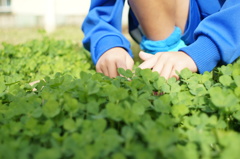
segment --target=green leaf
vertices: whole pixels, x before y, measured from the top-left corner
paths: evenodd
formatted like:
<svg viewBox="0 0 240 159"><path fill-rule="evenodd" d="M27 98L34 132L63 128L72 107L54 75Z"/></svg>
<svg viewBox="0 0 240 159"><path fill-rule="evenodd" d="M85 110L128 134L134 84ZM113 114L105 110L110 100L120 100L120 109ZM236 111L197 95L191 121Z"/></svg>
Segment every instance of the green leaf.
<svg viewBox="0 0 240 159"><path fill-rule="evenodd" d="M89 81L90 78L91 80L92 75L86 72L82 71L81 73L80 71L80 76L83 81Z"/></svg>
<svg viewBox="0 0 240 159"><path fill-rule="evenodd" d="M171 87L171 93L176 92L180 92L181 91L181 87L178 83L174 83L170 85Z"/></svg>
<svg viewBox="0 0 240 159"><path fill-rule="evenodd" d="M234 81L239 88L240 86L240 75L236 75L238 76L234 76Z"/></svg>
<svg viewBox="0 0 240 159"><path fill-rule="evenodd" d="M187 106L189 106L193 104L193 99L196 97L194 96L189 92L191 91L183 91L181 92L176 95L172 97L171 101L174 105L183 104Z"/></svg>
<svg viewBox="0 0 240 159"><path fill-rule="evenodd" d="M69 118L70 119L66 119L63 124L64 129L72 132L72 131L76 130L77 126L76 128L76 124L73 119Z"/></svg>
<svg viewBox="0 0 240 159"><path fill-rule="evenodd" d="M41 149L38 151L37 152L34 156L36 156L33 158L37 159L41 159L45 158L47 159L47 158L51 159L49 158L54 159L59 159L61 155L60 150L56 148L51 148L53 149Z"/></svg>
<svg viewBox="0 0 240 159"><path fill-rule="evenodd" d="M189 123L194 126L197 126L201 124L201 118L197 115L199 114L194 114L193 116L189 117Z"/></svg>
<svg viewBox="0 0 240 159"><path fill-rule="evenodd" d="M240 120L240 110L238 111L237 112L233 114L234 118L238 120L239 122Z"/></svg>
<svg viewBox="0 0 240 159"><path fill-rule="evenodd" d="M95 101L90 101L92 102L89 102L86 106L88 113L97 114L99 113L99 103Z"/></svg>
<svg viewBox="0 0 240 159"><path fill-rule="evenodd" d="M188 69L186 68L182 70L181 69L180 76L181 78L185 79L185 80L190 78L192 76L192 72Z"/></svg>
<svg viewBox="0 0 240 159"><path fill-rule="evenodd" d="M205 71L201 77L200 75L200 82L203 83L207 82L212 80L213 74L212 76L212 72Z"/></svg>
<svg viewBox="0 0 240 159"><path fill-rule="evenodd" d="M228 75L222 75L221 77L220 75L219 81L225 86L230 86L230 85L233 81L231 77Z"/></svg>
<svg viewBox="0 0 240 159"><path fill-rule="evenodd" d="M126 74L126 70L122 68L118 68L118 72L120 75L125 76Z"/></svg>
<svg viewBox="0 0 240 159"><path fill-rule="evenodd" d="M132 107L132 111L136 114L139 115L143 115L145 111L145 107L140 103L134 103Z"/></svg>
<svg viewBox="0 0 240 159"><path fill-rule="evenodd" d="M174 117L180 117L185 115L189 113L189 108L187 106L183 105L174 105L172 108L172 112L171 112Z"/></svg>
<svg viewBox="0 0 240 159"><path fill-rule="evenodd" d="M124 110L121 106L117 105L116 105L113 103L109 103L106 105L106 109L108 117L112 118L113 119L118 121L121 120L124 114Z"/></svg>
<svg viewBox="0 0 240 159"><path fill-rule="evenodd" d="M96 132L97 131L99 133L103 133L104 131L107 127L107 123L105 119L96 119L98 120L94 120L93 125L93 126Z"/></svg>
<svg viewBox="0 0 240 159"><path fill-rule="evenodd" d="M42 109L43 111L43 113L46 117L51 118L55 117L56 116L60 113L60 107L59 103L55 100L50 100L48 101L44 104Z"/></svg>
<svg viewBox="0 0 240 159"><path fill-rule="evenodd" d="M98 93L100 89L98 85L95 81L91 80L89 80L88 84L87 82L88 95L90 95Z"/></svg>
<svg viewBox="0 0 240 159"><path fill-rule="evenodd" d="M49 132L54 128L54 124L52 120L46 120L44 124L42 125L41 125L40 129L42 134L45 134Z"/></svg>
<svg viewBox="0 0 240 159"><path fill-rule="evenodd" d="M0 76L0 93L2 93L6 88L6 86L4 80L4 76Z"/></svg>
<svg viewBox="0 0 240 159"><path fill-rule="evenodd" d="M166 83L164 84L163 84L161 88L162 88L162 91L166 93L170 93L171 90L169 85Z"/></svg>
<svg viewBox="0 0 240 159"><path fill-rule="evenodd" d="M231 75L232 73L232 66L230 63L228 66L224 66L224 65L220 68L219 69L222 73L224 75Z"/></svg>
<svg viewBox="0 0 240 159"><path fill-rule="evenodd" d="M77 112L81 107L81 106L78 101L74 98L73 98L69 95L65 94L64 97L65 101L64 108L67 112L72 113L77 113Z"/></svg>
<svg viewBox="0 0 240 159"><path fill-rule="evenodd" d="M127 78L132 78L133 74L131 70L127 69L128 70L124 70L123 68L118 68L118 73L123 76Z"/></svg>
<svg viewBox="0 0 240 159"><path fill-rule="evenodd" d="M227 128L227 124L224 120L220 119L222 120L219 120L217 124L217 128L222 129L226 129Z"/></svg>
<svg viewBox="0 0 240 159"><path fill-rule="evenodd" d="M177 79L173 77L171 79L170 77L167 81L168 84L171 85L176 83L177 81Z"/></svg>
<svg viewBox="0 0 240 159"><path fill-rule="evenodd" d="M167 114L162 114L162 116L161 114L157 120L157 123L159 123L165 127L168 128L170 128L175 127L173 126L177 124L173 117L171 115Z"/></svg>
<svg viewBox="0 0 240 159"><path fill-rule="evenodd" d="M229 91L225 91L219 87L212 87L209 91L211 99L211 100L215 106L220 107L229 107L234 105L238 103L239 99L235 96L233 92Z"/></svg>
<svg viewBox="0 0 240 159"><path fill-rule="evenodd" d="M41 117L42 113L43 113L41 107L37 107L32 113L32 116L36 118L37 118Z"/></svg>
<svg viewBox="0 0 240 159"><path fill-rule="evenodd" d="M236 87L238 88L235 88L234 93L235 91L236 96L240 98L240 87Z"/></svg>
<svg viewBox="0 0 240 159"><path fill-rule="evenodd" d="M126 159L125 155L119 152L114 154L113 154L111 158L114 159Z"/></svg>
<svg viewBox="0 0 240 159"><path fill-rule="evenodd" d="M123 137L127 139L128 141L132 139L133 139L135 133L133 128L129 126L125 126L122 128L122 132L121 132Z"/></svg>
<svg viewBox="0 0 240 159"><path fill-rule="evenodd" d="M232 75L233 77L239 75L240 75L240 69L239 68L240 66L239 61L240 61L239 59L237 64L236 62L233 66L232 71Z"/></svg>
<svg viewBox="0 0 240 159"><path fill-rule="evenodd" d="M152 70L150 69L142 69L140 72L140 74L145 82L148 81L155 81L159 78L159 74L156 72L152 72Z"/></svg>
<svg viewBox="0 0 240 159"><path fill-rule="evenodd" d="M38 121L36 119L32 118L28 119L29 120L25 123L25 127L28 129L36 129L36 127L38 123Z"/></svg>
<svg viewBox="0 0 240 159"><path fill-rule="evenodd" d="M116 88L116 87L112 85L107 85L105 89L108 97L110 101L119 101L124 99L128 97L128 90L121 87L122 88Z"/></svg>
<svg viewBox="0 0 240 159"><path fill-rule="evenodd" d="M164 95L158 99L157 98L154 102L154 107L157 112L168 113L170 113L171 108L170 105L170 97L168 95Z"/></svg>
<svg viewBox="0 0 240 159"><path fill-rule="evenodd" d="M164 77L160 77L157 79L158 80L153 83L154 87L156 90L160 90L162 86L166 83L166 79Z"/></svg>
<svg viewBox="0 0 240 159"><path fill-rule="evenodd" d="M193 95L198 96L202 96L207 94L208 93L204 85L202 84L195 84L193 85L189 85L190 91Z"/></svg>

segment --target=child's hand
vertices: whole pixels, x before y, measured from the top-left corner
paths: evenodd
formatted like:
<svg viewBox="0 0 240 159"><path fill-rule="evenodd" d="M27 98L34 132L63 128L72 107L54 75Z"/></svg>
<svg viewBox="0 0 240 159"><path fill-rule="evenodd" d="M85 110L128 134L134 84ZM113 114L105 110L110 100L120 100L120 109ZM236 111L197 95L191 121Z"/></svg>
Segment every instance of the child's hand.
<svg viewBox="0 0 240 159"><path fill-rule="evenodd" d="M190 56L185 53L180 51L178 52L160 52L154 55L146 53L141 51L139 55L140 57L144 62L140 65L138 66L142 69L149 68L153 70L151 71L157 71L159 74L167 79L172 77L179 78L177 74L176 75L176 71L180 72L182 69L187 68L191 70L193 72L197 72L197 67L195 63Z"/></svg>
<svg viewBox="0 0 240 159"><path fill-rule="evenodd" d="M132 68L134 64L133 60L126 50L122 48L118 47L114 48L113 48L107 51L101 56L96 65L96 71L101 73L112 78L118 76L118 74L117 69L120 68L128 69L132 69Z"/></svg>

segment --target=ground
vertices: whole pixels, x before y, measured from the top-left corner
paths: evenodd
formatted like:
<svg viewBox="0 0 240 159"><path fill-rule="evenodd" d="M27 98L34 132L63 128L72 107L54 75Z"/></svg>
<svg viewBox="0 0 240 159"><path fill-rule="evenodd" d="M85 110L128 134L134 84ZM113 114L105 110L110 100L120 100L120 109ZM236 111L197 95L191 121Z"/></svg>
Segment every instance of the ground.
<svg viewBox="0 0 240 159"><path fill-rule="evenodd" d="M23 43L30 40L36 39L40 39L42 36L40 32L44 29L36 27L34 28L1 28L0 31L0 44L3 42L5 42L14 44ZM57 39L70 40L79 41L80 44L83 37L83 34L79 26L65 26L63 27L58 27L55 32L54 32L48 35ZM0 47L2 47L1 44Z"/></svg>
<svg viewBox="0 0 240 159"><path fill-rule="evenodd" d="M23 43L30 40L37 39L41 39L42 35L41 33L43 30L43 28L36 27L34 28L1 28L0 31L0 50L2 47L2 42L8 42L6 43L16 44ZM82 45L81 39L82 40L84 36L80 26L61 26L63 27L58 27L55 32L49 34L49 36L55 38L55 39L66 40L72 40ZM123 32L126 37L131 41L132 45L132 49L134 54L134 58L135 60L139 60L138 56L137 55L139 51L139 46L131 39L129 34L128 33L127 25L123 27Z"/></svg>

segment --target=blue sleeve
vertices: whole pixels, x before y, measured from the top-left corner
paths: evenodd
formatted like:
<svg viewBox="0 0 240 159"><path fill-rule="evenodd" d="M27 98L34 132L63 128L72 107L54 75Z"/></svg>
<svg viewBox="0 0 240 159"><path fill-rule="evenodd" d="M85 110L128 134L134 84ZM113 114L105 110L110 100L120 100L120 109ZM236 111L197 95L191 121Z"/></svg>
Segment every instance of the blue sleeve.
<svg viewBox="0 0 240 159"><path fill-rule="evenodd" d="M85 48L89 51L90 51L93 62L96 64L101 55L108 50L114 47L121 47L125 49L132 56L133 56L130 48L130 43L123 35L121 31L122 29L122 13L124 5L125 0L91 0L91 4L89 12L83 23L82 28L83 31L85 35L83 40L83 44Z"/></svg>
<svg viewBox="0 0 240 159"><path fill-rule="evenodd" d="M240 15L240 2L237 0L227 0L219 12L213 14L204 19L199 25L194 34L196 41L190 45L179 50L188 54L195 62L198 68L199 73L203 73L206 71L211 71L215 67L219 65L227 64L231 63L235 60L240 56L240 19L239 21Z"/></svg>

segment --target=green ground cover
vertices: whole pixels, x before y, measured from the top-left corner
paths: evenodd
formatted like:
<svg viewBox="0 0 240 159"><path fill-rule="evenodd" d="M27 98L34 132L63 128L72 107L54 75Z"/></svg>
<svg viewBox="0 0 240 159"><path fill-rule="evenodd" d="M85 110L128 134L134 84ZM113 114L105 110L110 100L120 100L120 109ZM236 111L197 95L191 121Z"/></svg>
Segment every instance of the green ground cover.
<svg viewBox="0 0 240 159"><path fill-rule="evenodd" d="M192 73L188 70L183 70L180 74L180 81L173 79L166 80L150 70L142 70L135 68L133 73L129 70L118 69L122 76L112 79L95 72L88 52L83 49L79 43L74 40L60 40L52 37L44 36L34 40L26 41L19 45L3 43L0 53L0 159L43 159L109 159L199 159L238 159L240 143L240 59L233 64L217 68L212 72L207 72L202 75ZM31 86L29 83L39 79L41 81Z"/></svg>

